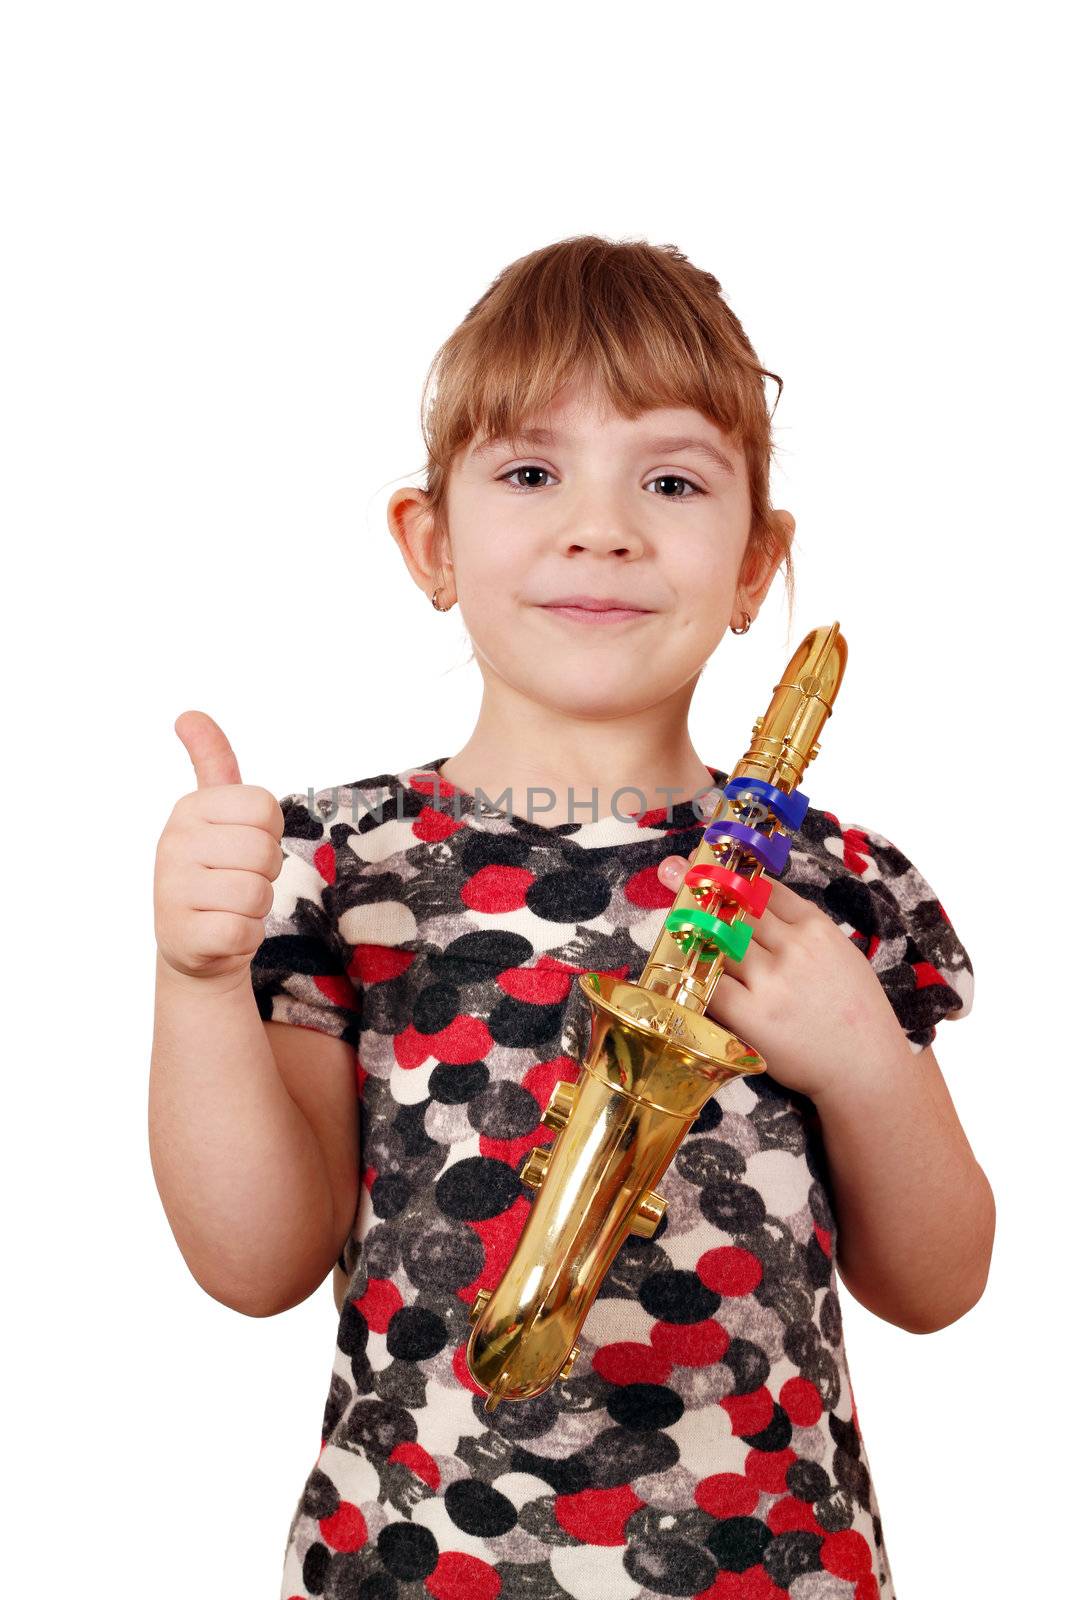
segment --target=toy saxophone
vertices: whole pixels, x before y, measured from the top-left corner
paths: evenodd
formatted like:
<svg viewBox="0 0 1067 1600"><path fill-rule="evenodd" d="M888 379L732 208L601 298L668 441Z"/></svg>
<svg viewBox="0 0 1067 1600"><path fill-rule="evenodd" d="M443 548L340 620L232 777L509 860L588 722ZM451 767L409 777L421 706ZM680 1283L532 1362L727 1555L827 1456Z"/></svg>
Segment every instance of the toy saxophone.
<svg viewBox="0 0 1067 1600"><path fill-rule="evenodd" d="M782 828L798 829L810 802L797 788L836 697L848 655L836 622L810 632L793 655L764 715L755 722L751 746L733 772L637 983L587 972L577 980L593 1012L589 1043L577 1082L559 1081L541 1120L558 1134L550 1148L531 1149L520 1176L536 1193L512 1258L495 1290L481 1289L471 1307L467 1361L472 1379L486 1393L487 1412L504 1400L527 1400L569 1375L578 1352L577 1337L614 1258L629 1234L651 1239L667 1209L655 1188L707 1100L737 1076L765 1071L764 1058L705 1014L726 958L742 961L753 931L744 916L761 917L772 887L763 873L780 873L792 842Z"/></svg>

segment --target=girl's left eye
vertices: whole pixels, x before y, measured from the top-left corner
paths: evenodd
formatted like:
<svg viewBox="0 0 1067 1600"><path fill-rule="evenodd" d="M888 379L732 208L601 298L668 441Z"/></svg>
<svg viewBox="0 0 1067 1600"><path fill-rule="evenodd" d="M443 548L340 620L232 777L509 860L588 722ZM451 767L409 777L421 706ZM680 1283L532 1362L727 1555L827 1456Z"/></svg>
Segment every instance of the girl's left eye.
<svg viewBox="0 0 1067 1600"><path fill-rule="evenodd" d="M690 480L678 474L663 474L650 481L656 483L670 483L686 485L692 490L694 495L701 495L707 492ZM689 495L682 495L671 493L670 495L657 497L676 498L682 499L693 497Z"/></svg>
<svg viewBox="0 0 1067 1600"><path fill-rule="evenodd" d="M533 474L540 473L546 476L553 476L548 470L534 465L524 465L512 470L497 480L522 493L540 486L527 484L515 484L510 481L519 473ZM687 478L675 473L662 474L650 481L654 483L673 483L685 485L696 495L701 495L707 492ZM673 493L656 497L664 498L691 499L692 495Z"/></svg>
<svg viewBox="0 0 1067 1600"><path fill-rule="evenodd" d="M528 484L514 484L510 481L519 473L533 474L540 473L546 476L552 476L545 469L532 465L526 465L513 469L496 481L505 483L520 492L525 492L537 486Z"/></svg>

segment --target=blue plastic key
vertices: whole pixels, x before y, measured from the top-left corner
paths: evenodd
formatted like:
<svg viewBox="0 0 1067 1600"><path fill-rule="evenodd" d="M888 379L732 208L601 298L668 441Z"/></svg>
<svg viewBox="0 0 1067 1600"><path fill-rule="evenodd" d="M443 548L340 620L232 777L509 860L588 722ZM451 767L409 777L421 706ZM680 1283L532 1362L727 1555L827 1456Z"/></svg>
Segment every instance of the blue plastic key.
<svg viewBox="0 0 1067 1600"><path fill-rule="evenodd" d="M725 798L730 799L749 792L768 806L782 824L795 831L800 827L809 806L809 797L796 790L788 794L763 779L738 777L730 780L722 791Z"/></svg>

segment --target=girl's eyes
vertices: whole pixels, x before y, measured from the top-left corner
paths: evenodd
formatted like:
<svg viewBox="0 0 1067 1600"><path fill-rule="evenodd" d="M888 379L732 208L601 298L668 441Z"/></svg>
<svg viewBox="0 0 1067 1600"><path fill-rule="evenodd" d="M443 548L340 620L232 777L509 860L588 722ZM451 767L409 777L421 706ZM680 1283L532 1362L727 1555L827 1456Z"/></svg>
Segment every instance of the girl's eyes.
<svg viewBox="0 0 1067 1600"><path fill-rule="evenodd" d="M530 492L538 486L527 484L515 484L510 481L519 473L540 473L547 476L554 476L546 469L532 465L523 465L512 470L496 480L506 484L515 491L522 493ZM665 482L685 484L692 490L694 495L702 495L708 492L681 474L660 474L651 481L655 483ZM692 498L692 495L673 494L656 496L663 498Z"/></svg>

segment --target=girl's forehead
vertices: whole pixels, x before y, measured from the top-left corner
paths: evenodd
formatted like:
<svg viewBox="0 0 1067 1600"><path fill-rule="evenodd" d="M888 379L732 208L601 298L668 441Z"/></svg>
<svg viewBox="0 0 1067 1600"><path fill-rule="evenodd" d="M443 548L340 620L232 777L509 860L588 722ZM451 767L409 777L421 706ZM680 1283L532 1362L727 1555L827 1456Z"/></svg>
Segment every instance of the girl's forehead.
<svg viewBox="0 0 1067 1600"><path fill-rule="evenodd" d="M570 382L558 391L549 404L539 408L532 406L523 412L521 422L524 427L548 429L565 425L582 425L593 427L637 425L646 417L664 418L673 414L682 419L711 421L683 400L665 396L651 400L635 414L623 411L602 386Z"/></svg>
<svg viewBox="0 0 1067 1600"><path fill-rule="evenodd" d="M569 444L581 445L607 435L616 446L630 441L665 444L678 449L688 440L714 448L729 458L734 441L713 419L689 405L668 403L651 406L630 417L602 398L591 403L583 398L525 413L508 430L494 431L483 427L468 441L464 459L474 463L500 445L514 444L524 446L560 447Z"/></svg>

